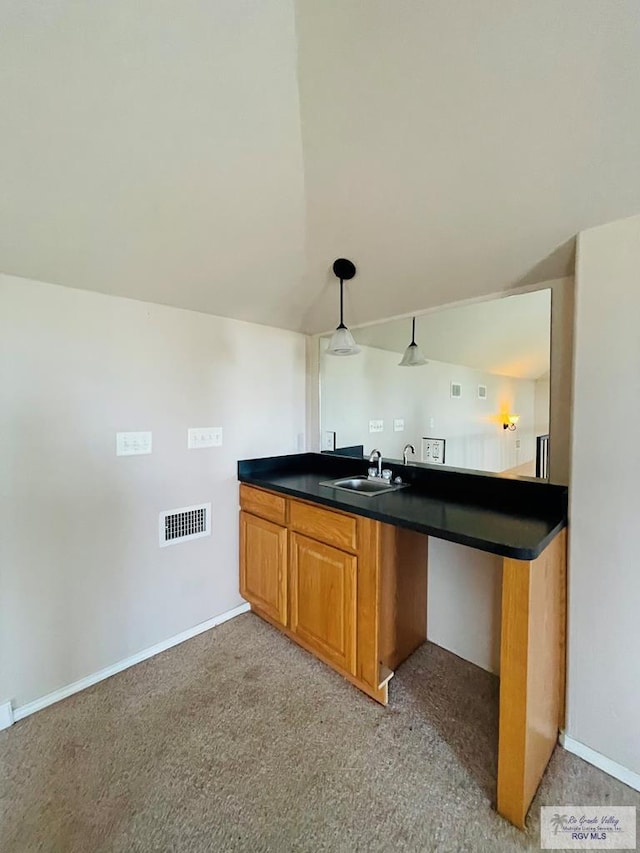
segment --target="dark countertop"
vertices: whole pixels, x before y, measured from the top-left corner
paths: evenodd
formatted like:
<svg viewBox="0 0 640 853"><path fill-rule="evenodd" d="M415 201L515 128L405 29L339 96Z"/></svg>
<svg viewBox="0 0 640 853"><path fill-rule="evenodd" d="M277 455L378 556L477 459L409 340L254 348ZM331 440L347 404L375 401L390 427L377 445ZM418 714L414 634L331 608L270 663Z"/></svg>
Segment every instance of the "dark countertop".
<svg viewBox="0 0 640 853"><path fill-rule="evenodd" d="M534 560L567 523L567 488L532 479L465 472L429 466L406 466L387 459L384 467L392 467L394 476L400 475L408 488L370 497L338 490L320 484L324 480L367 473L368 460L312 453L239 461L237 478L242 482L409 529L499 555L522 560Z"/></svg>

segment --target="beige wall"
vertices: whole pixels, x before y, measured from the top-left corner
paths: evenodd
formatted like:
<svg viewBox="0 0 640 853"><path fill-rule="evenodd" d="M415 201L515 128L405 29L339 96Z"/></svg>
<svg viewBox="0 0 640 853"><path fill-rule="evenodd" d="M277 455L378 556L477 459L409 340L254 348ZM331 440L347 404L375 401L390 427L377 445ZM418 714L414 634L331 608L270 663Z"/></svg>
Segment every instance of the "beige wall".
<svg viewBox="0 0 640 853"><path fill-rule="evenodd" d="M567 732L573 738L635 773L640 773L640 563L637 534L640 511L640 454L635 443L640 413L640 335L637 328L640 309L640 215L583 232L579 237L576 273L576 312L574 418L570 518L568 705Z"/></svg>
<svg viewBox="0 0 640 853"><path fill-rule="evenodd" d="M552 292L551 341L551 359L549 409L550 456L549 461L551 482L566 485L570 484L571 470L572 401L573 368L574 302L575 281L573 277L566 277L548 282Z"/></svg>
<svg viewBox="0 0 640 853"><path fill-rule="evenodd" d="M236 461L240 458L295 452L305 426L305 340L302 335L207 315L0 275L0 700L22 705L166 639L242 603L238 590ZM158 512L207 501L212 503L212 536L164 548L158 546ZM115 432L124 430L153 430L153 452L150 456L115 457ZM222 448L186 450L187 427L223 426L225 439Z"/></svg>
<svg viewBox="0 0 640 853"><path fill-rule="evenodd" d="M502 557L443 540L430 537L428 557L428 598L427 635L429 640L488 671L498 674L500 662Z"/></svg>

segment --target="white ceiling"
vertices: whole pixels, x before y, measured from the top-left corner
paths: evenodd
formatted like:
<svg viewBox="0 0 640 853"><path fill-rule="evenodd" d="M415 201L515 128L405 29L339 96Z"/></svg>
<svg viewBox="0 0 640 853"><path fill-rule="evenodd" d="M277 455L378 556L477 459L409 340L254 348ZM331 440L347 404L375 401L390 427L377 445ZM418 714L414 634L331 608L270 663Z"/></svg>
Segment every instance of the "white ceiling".
<svg viewBox="0 0 640 853"><path fill-rule="evenodd" d="M310 332L335 326L337 286L329 267L336 256L352 257L359 270L347 293L347 321L358 324L561 276L572 270L572 239L580 229L640 211L639 6L636 0L514 0L510 2L378 0L219 0L215 3L111 0L110 4L83 0L26 0L4 3L0 31L0 271Z"/></svg>
<svg viewBox="0 0 640 853"><path fill-rule="evenodd" d="M3 3L0 31L0 271L28 277L286 327L297 327L308 301L298 286L304 271L304 192L293 11L290 0L216 0L212 3L145 0L47 0Z"/></svg>
<svg viewBox="0 0 640 853"><path fill-rule="evenodd" d="M496 299L424 314L416 318L416 342L427 359L472 367L481 371L520 378L537 379L548 374L550 367L550 328L551 290L543 290ZM411 318L404 318L350 330L359 344L399 353L398 361L411 339Z"/></svg>

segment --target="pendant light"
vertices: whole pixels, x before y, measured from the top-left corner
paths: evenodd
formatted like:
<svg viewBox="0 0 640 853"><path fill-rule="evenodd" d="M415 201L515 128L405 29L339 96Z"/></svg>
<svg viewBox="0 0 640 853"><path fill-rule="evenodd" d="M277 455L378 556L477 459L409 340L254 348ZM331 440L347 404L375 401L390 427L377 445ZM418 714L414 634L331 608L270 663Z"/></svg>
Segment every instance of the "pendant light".
<svg viewBox="0 0 640 853"><path fill-rule="evenodd" d="M411 342L406 349L399 366L421 366L428 363L417 345L415 341L415 326L416 320L414 316L412 319L412 337Z"/></svg>
<svg viewBox="0 0 640 853"><path fill-rule="evenodd" d="M351 261L342 258L336 260L333 264L333 271L340 282L340 322L332 337L328 348L326 352L331 355L342 356L354 355L360 352L360 348L356 343L351 333L343 321L343 284L345 280L350 280L355 276L356 270L355 266Z"/></svg>

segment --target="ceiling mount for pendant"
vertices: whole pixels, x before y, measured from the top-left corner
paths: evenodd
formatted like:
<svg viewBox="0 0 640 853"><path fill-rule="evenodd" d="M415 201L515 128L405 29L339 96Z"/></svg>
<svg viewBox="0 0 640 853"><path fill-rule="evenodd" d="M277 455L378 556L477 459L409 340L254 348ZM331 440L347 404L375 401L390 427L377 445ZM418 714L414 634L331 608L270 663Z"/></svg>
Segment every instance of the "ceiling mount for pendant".
<svg viewBox="0 0 640 853"><path fill-rule="evenodd" d="M334 261L332 268L336 277L344 281L350 280L356 275L356 267L349 259L339 258Z"/></svg>
<svg viewBox="0 0 640 853"><path fill-rule="evenodd" d="M355 342L351 333L344 323L344 316L343 295L344 281L350 280L356 275L356 267L350 260L343 258L339 258L334 261L332 268L334 273L339 280L340 284L340 321L332 337L328 348L326 352L331 355L342 356L354 355L360 352L360 348Z"/></svg>

